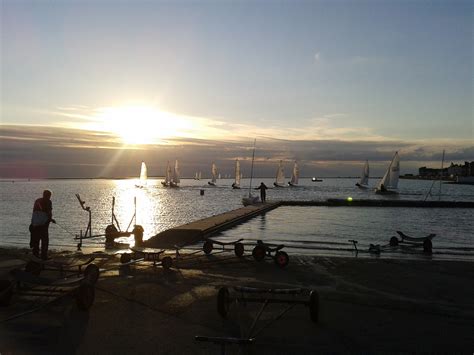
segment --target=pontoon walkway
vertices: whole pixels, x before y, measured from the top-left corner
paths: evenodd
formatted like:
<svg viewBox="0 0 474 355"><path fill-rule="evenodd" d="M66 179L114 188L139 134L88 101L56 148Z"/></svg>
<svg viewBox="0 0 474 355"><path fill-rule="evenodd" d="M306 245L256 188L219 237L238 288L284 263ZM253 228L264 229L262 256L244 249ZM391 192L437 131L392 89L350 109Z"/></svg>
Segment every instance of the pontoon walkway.
<svg viewBox="0 0 474 355"><path fill-rule="evenodd" d="M195 243L217 233L256 216L267 212L280 206L316 206L339 207L383 207L438 208L474 208L474 202L466 201L432 201L410 200L401 200L363 199L359 200L341 199L329 199L325 201L280 201L248 206L193 222L164 231L152 237L145 242L145 246L159 248L172 248L176 245L185 245Z"/></svg>
<svg viewBox="0 0 474 355"><path fill-rule="evenodd" d="M176 245L183 245L195 243L223 230L227 229L235 225L280 206L280 202L261 204L248 206L203 219L180 226L166 230L152 237L145 242L146 247L165 248L172 248Z"/></svg>

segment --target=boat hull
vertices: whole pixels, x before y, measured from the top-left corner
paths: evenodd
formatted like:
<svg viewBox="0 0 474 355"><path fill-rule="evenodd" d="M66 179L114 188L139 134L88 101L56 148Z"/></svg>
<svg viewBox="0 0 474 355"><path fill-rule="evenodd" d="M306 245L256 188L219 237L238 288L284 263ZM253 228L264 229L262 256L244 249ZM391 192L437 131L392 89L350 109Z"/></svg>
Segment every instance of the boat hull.
<svg viewBox="0 0 474 355"><path fill-rule="evenodd" d="M255 196L250 196L252 197L246 197L242 198L242 203L244 206L253 205L259 203L259 197Z"/></svg>

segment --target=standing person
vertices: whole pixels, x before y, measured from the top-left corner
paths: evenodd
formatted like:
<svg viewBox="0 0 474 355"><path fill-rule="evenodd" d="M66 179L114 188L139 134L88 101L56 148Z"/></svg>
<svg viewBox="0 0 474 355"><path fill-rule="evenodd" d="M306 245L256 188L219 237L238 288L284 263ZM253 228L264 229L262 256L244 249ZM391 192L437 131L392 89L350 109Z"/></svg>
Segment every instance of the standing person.
<svg viewBox="0 0 474 355"><path fill-rule="evenodd" d="M260 190L260 196L262 203L265 203L266 201L266 189L268 189L266 185L262 182L261 183L256 189Z"/></svg>
<svg viewBox="0 0 474 355"><path fill-rule="evenodd" d="M30 246L33 250L33 255L40 257L39 250L40 252L40 241L41 243L41 259L47 260L48 247L49 243L49 234L48 230L50 222L57 223L52 217L52 207L51 196L52 194L50 190L43 190L43 197L36 200L34 204L32 217L30 227L31 236L30 241Z"/></svg>

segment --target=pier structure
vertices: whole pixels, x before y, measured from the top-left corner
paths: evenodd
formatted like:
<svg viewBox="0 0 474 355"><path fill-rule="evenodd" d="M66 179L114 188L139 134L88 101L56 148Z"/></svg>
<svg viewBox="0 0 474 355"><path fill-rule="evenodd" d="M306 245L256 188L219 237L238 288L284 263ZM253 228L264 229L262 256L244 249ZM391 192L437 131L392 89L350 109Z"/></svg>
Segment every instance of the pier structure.
<svg viewBox="0 0 474 355"><path fill-rule="evenodd" d="M163 231L152 237L144 242L145 246L156 248L173 248L177 245L182 246L199 242L217 233L232 227L256 216L267 212L281 206L305 206L338 207L394 207L398 208L402 207L407 208L474 208L474 202L468 201L434 201L385 199L330 199L318 201L278 201L261 204L247 206L189 223Z"/></svg>
<svg viewBox="0 0 474 355"><path fill-rule="evenodd" d="M251 205L189 223L163 231L144 242L145 246L157 248L173 248L177 245L186 245L195 243L207 238L214 234L229 228L256 216L264 213L280 206L282 202L270 202L270 203Z"/></svg>

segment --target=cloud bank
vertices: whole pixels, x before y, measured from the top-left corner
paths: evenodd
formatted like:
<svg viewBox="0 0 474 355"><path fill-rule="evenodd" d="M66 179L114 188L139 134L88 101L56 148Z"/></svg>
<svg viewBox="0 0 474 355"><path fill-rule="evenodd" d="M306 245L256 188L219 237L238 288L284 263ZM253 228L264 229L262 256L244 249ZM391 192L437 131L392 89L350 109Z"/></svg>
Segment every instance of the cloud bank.
<svg viewBox="0 0 474 355"><path fill-rule="evenodd" d="M163 176L167 160L179 159L183 176L193 176L195 171L202 171L204 176L210 174L210 165L214 160L223 174L232 174L235 159L240 159L244 175L249 174L254 137L244 137L218 140L214 139L176 138L167 140L155 145L124 145L116 135L108 133L75 129L34 126L0 125L0 178L62 178L132 177L137 175L141 160L146 161L149 169L149 174L153 176ZM368 158L374 176L382 174L395 151L399 151L402 162L402 173L416 173L419 166L439 167L441 161L442 150L446 149L446 162L460 162L474 159L474 145L468 143L455 145L444 142L438 146L428 142L413 142L373 140L359 140L355 141L331 139L308 140L304 139L276 139L265 136L257 136L255 172L257 176L274 176L278 160L283 160L289 170L294 160L299 160L302 176L358 176L364 161Z"/></svg>

